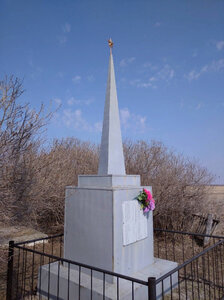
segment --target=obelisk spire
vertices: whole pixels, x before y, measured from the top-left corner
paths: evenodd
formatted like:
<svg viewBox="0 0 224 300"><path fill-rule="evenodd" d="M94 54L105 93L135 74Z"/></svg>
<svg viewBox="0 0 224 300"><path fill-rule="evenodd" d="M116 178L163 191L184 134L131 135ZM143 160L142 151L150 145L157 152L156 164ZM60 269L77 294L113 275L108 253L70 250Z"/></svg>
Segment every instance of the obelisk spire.
<svg viewBox="0 0 224 300"><path fill-rule="evenodd" d="M125 175L125 168L123 150L122 139L121 134L119 112L117 96L114 68L112 52L113 43L111 39L108 42L110 49L110 53L108 75L106 94L104 113L103 127L101 141L100 155L99 162L98 175Z"/></svg>

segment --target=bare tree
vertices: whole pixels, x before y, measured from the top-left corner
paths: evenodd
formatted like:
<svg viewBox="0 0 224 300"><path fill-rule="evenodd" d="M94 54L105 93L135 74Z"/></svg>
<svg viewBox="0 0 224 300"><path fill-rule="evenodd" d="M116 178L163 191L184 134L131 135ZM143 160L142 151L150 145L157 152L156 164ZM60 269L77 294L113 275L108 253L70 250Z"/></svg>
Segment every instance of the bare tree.
<svg viewBox="0 0 224 300"><path fill-rule="evenodd" d="M30 153L37 152L38 146L38 135L49 120L52 114L44 114L44 108L42 104L39 111L32 110L29 104L21 104L19 101L19 97L24 93L21 80L12 76L10 77L5 77L4 80L0 81L0 213L0 220L4 221L7 219L20 220L27 212L28 207L27 198L29 191L29 187L32 181L32 170L30 167Z"/></svg>

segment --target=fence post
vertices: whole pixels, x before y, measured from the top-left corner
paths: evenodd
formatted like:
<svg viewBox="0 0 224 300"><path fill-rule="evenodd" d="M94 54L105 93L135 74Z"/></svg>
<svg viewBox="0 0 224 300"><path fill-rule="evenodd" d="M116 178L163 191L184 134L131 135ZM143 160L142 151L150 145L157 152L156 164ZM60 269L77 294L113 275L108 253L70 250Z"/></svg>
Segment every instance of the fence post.
<svg viewBox="0 0 224 300"><path fill-rule="evenodd" d="M11 300L12 298L12 290L13 272L13 264L14 246L14 241L9 241L8 259L7 276L7 285L6 300Z"/></svg>
<svg viewBox="0 0 224 300"><path fill-rule="evenodd" d="M210 235L212 234L213 220L213 215L209 213L207 217L206 224L206 228L205 233L206 235ZM204 237L203 245L206 246L209 242L210 237Z"/></svg>
<svg viewBox="0 0 224 300"><path fill-rule="evenodd" d="M154 277L149 277L148 280L148 300L156 300L156 278Z"/></svg>

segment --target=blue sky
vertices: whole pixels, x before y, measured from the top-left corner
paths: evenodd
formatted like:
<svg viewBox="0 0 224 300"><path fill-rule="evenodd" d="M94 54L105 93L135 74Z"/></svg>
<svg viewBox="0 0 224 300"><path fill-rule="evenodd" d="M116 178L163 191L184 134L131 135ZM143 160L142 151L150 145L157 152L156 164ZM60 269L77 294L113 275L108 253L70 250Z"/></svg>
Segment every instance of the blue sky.
<svg viewBox="0 0 224 300"><path fill-rule="evenodd" d="M61 105L48 128L47 135L48 140L70 136L99 143L100 139L106 86L109 51L107 43L108 38L112 37L114 44L113 52L123 137L135 140L142 139L149 141L153 139L161 141L178 152L195 159L218 176L214 182L224 184L224 16L224 1L213 0L171 1L159 0L149 1L125 1L47 0L2 0L0 7L0 74L1 78L6 74L13 74L22 79L26 91L20 101L29 102L37 109L42 101L49 110Z"/></svg>

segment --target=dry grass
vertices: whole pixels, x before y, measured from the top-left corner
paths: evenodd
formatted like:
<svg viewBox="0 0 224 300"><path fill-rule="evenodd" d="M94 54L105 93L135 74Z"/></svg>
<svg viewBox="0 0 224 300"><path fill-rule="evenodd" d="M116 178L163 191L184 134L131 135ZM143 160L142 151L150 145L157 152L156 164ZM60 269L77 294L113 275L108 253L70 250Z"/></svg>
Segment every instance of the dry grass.
<svg viewBox="0 0 224 300"><path fill-rule="evenodd" d="M0 266L1 264L0 273L0 299L3 300L5 299L6 284L7 272L7 262L8 252L8 248L4 247L0 247Z"/></svg>
<svg viewBox="0 0 224 300"><path fill-rule="evenodd" d="M38 274L38 270L40 265L48 264L50 260L46 257L35 254L34 256L30 251L25 252L14 247L14 255L13 278L13 291L14 295L20 295L21 288L24 288L29 291L32 285L34 291L37 284ZM61 257L63 253L63 247L59 247L64 245L60 243L60 238L57 239L54 239L53 243L49 242L40 243L33 245L26 245L26 248L34 249L41 252ZM2 265L0 276L0 298L1 300L5 299L7 267L7 263L6 259ZM5 254L7 259L8 250L9 249L5 248ZM24 285L24 273L26 278ZM50 262L54 262L51 259Z"/></svg>

